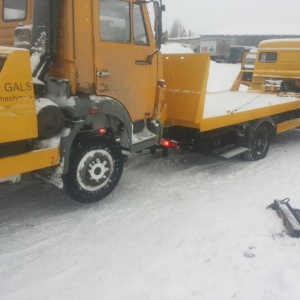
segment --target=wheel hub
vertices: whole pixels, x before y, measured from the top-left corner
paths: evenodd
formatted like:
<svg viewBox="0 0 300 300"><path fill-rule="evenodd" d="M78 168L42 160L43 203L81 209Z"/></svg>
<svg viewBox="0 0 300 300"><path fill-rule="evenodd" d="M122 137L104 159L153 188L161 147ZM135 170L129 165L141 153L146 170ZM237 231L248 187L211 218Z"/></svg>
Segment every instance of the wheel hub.
<svg viewBox="0 0 300 300"><path fill-rule="evenodd" d="M111 156L107 151L103 150L94 150L87 153L82 159L78 166L77 175L78 182L82 188L86 190L95 191L100 189L107 184L113 172L114 168L113 160Z"/></svg>
<svg viewBox="0 0 300 300"><path fill-rule="evenodd" d="M256 152L259 154L263 153L263 152L265 149L267 145L267 138L266 134L262 133L260 133L257 139L256 146Z"/></svg>
<svg viewBox="0 0 300 300"><path fill-rule="evenodd" d="M102 163L101 161L98 157L96 160L96 162L92 162L90 165L89 164L90 170L86 170L90 173L91 178L96 181L99 182L101 178L106 179L106 177L105 173L106 173L110 170L108 169L110 168L106 167L108 163L107 162L105 159Z"/></svg>

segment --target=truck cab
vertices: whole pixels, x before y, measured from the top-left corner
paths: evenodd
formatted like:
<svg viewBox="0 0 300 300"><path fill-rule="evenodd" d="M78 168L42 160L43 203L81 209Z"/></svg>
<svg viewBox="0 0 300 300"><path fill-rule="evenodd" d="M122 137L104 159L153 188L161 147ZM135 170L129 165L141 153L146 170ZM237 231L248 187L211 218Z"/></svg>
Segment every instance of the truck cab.
<svg viewBox="0 0 300 300"><path fill-rule="evenodd" d="M131 153L155 146L160 142L162 131L161 122L164 115L164 84L162 70L162 57L159 51L161 36L161 14L164 8L161 1L154 1L155 17L155 37L152 29L146 2L138 0L115 1L103 0L0 0L2 11L2 18L0 23L1 45L10 46L10 60L3 59L2 78L9 78L5 72L14 74L13 61L8 67L8 62L15 56L20 57L22 51L26 51L31 56L27 59L31 69L31 76L29 80L35 102L44 102L58 108L63 115L63 125L56 135L33 135L33 148L37 149L51 143L51 139L57 138L60 157L58 166L52 168L54 173L61 176L60 187L64 187L72 198L84 202L98 201L108 195L116 186L121 176L123 168L123 152ZM49 111L49 115L45 114L33 123L38 127L43 123L43 133L59 123L56 115ZM10 81L1 80L1 96ZM24 75L15 72L17 82L23 80ZM0 57L4 57L7 49L0 46ZM52 176L48 168L46 177ZM3 126L1 134L4 135L6 130ZM5 154L6 158L10 156L10 152ZM28 148L27 155L33 150ZM15 89L17 96L21 92ZM35 132L40 132L39 128L35 128Z"/></svg>
<svg viewBox="0 0 300 300"><path fill-rule="evenodd" d="M206 88L209 71L209 57L204 54L191 54L195 57L190 57L186 54L177 57L165 56L164 68L166 83L172 82L167 85L166 98L168 105L168 111L165 125L170 127L165 129L165 137L175 139L188 148L206 152L214 152L224 157L230 157L241 154L246 160L258 160L264 158L268 152L269 146L277 134L299 127L300 123L300 101L299 97L300 85L300 51L300 39L283 39L281 40L270 40L261 42L256 53L249 53L251 60L244 60L242 67L230 91L214 93L207 93ZM197 66L198 76L190 76L193 66ZM239 89L241 84L248 86L247 91ZM188 82L181 81L182 77L189 78ZM188 61L190 61L190 66L186 67Z"/></svg>
<svg viewBox="0 0 300 300"><path fill-rule="evenodd" d="M298 93L300 90L300 82L299 78L300 72L300 53L299 49L300 45L300 39L282 39L278 40L269 40L261 42L258 49L257 54L251 87L251 90L266 91Z"/></svg>

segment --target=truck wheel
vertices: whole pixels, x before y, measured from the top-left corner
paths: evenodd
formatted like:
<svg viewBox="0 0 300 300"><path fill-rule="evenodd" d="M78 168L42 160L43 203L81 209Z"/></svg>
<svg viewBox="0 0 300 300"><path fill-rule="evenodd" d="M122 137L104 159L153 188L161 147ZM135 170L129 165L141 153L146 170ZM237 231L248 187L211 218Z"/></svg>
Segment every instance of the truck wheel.
<svg viewBox="0 0 300 300"><path fill-rule="evenodd" d="M270 136L270 132L269 127L265 124L260 124L250 136L248 143L249 151L244 153L243 154L244 159L251 161L254 161L262 159L266 156L269 149L271 137Z"/></svg>
<svg viewBox="0 0 300 300"><path fill-rule="evenodd" d="M91 203L99 201L111 193L118 183L123 171L123 158L120 146L108 138L104 137L100 137L81 141L73 148L70 155L69 168L68 173L63 176L64 186L70 196L77 201L87 203Z"/></svg>

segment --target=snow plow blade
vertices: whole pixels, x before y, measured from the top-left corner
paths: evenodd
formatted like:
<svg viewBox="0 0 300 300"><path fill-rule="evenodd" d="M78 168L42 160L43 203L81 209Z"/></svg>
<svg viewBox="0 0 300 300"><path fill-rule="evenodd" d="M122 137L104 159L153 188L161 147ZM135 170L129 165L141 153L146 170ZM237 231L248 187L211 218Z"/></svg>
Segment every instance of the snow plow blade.
<svg viewBox="0 0 300 300"><path fill-rule="evenodd" d="M299 238L300 236L300 210L298 209L293 209L289 204L289 199L287 198L283 200L274 200L274 203L269 206L267 206L277 211L278 216L283 220L284 225L286 228L290 236Z"/></svg>

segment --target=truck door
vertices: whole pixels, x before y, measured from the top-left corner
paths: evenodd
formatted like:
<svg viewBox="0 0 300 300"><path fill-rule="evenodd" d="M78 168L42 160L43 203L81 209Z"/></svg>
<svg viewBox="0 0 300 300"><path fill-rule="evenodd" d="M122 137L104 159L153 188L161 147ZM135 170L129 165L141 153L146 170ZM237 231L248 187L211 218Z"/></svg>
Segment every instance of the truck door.
<svg viewBox="0 0 300 300"><path fill-rule="evenodd" d="M157 55L154 56L152 64L147 63L147 56L155 52L156 48L146 6L145 3L130 0L126 1L121 1L97 0L97 18L100 22L94 22L95 50L96 82L96 93L99 95L109 96L121 102L128 111L133 121L139 120L153 116L157 78Z"/></svg>

